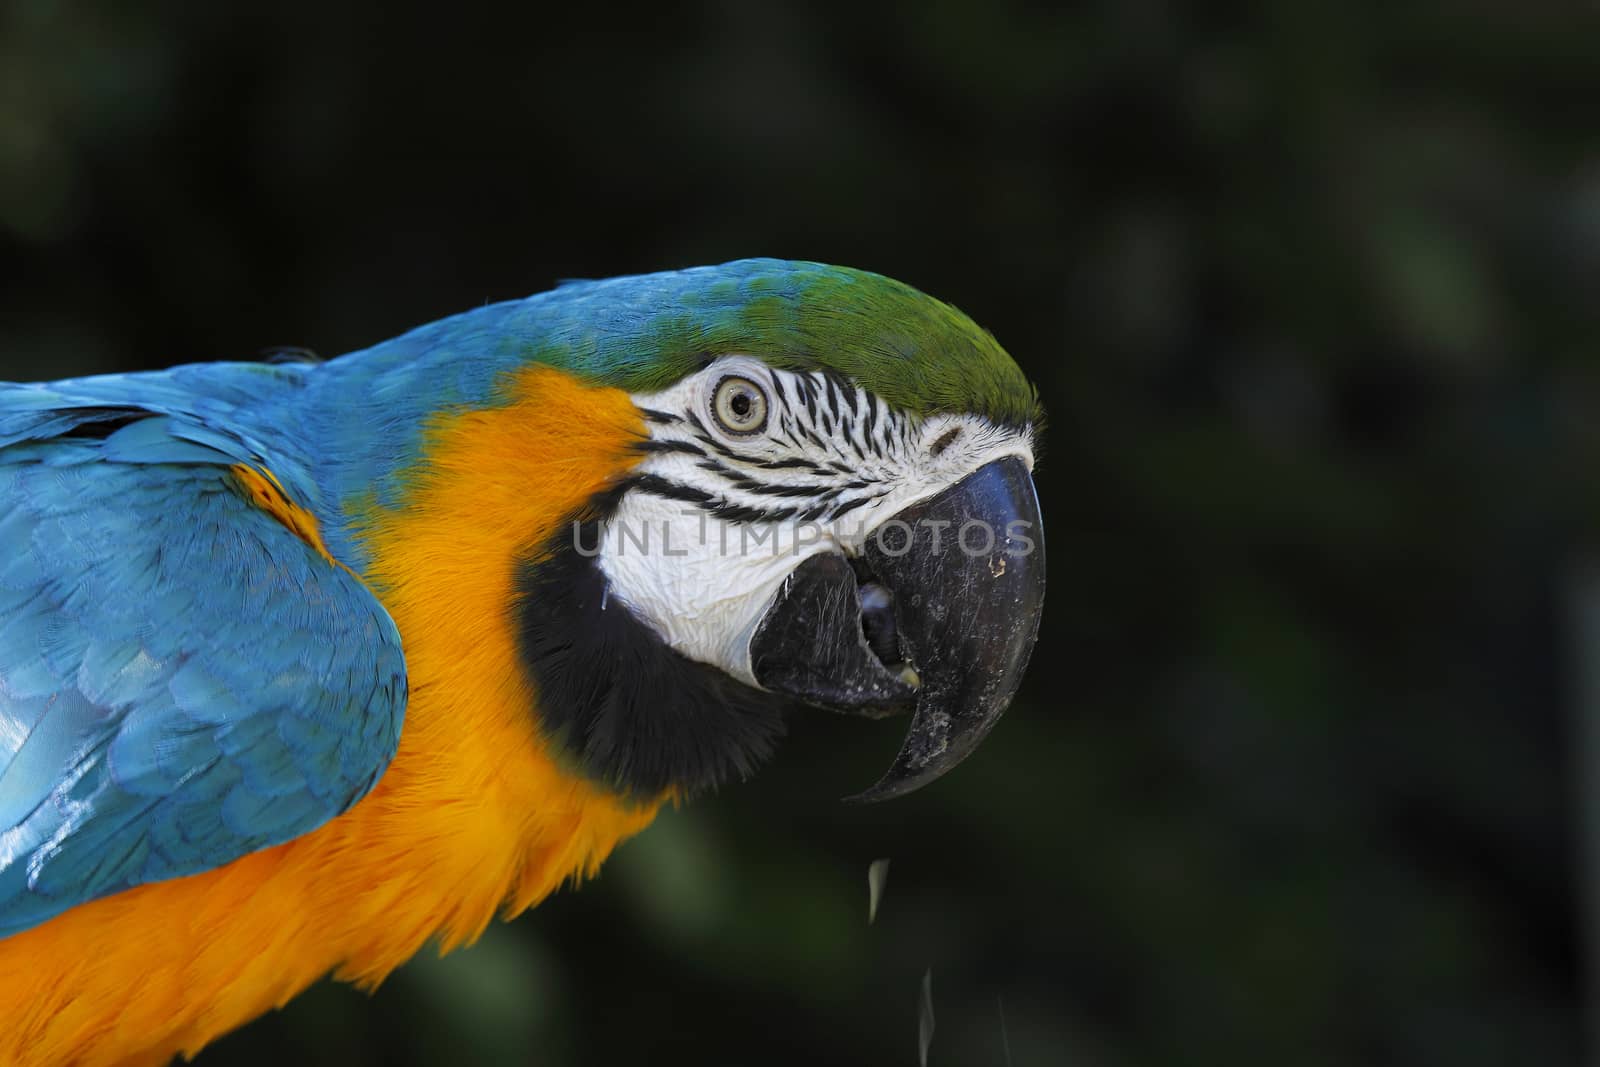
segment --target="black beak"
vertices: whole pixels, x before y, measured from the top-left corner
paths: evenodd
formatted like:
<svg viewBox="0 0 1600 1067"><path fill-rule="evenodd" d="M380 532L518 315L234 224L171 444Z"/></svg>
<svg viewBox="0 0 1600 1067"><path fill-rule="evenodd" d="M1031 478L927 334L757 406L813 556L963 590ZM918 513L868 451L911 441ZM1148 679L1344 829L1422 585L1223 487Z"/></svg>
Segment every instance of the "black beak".
<svg viewBox="0 0 1600 1067"><path fill-rule="evenodd" d="M876 716L913 708L911 728L893 765L878 783L850 800L882 800L909 792L946 773L975 749L1003 713L1019 685L1036 639L1045 588L1043 532L1033 483L1021 459L1010 457L988 464L939 495L908 508L880 525L856 560L828 554L810 557L795 570L758 628L751 645L753 671L761 687L835 710Z"/></svg>

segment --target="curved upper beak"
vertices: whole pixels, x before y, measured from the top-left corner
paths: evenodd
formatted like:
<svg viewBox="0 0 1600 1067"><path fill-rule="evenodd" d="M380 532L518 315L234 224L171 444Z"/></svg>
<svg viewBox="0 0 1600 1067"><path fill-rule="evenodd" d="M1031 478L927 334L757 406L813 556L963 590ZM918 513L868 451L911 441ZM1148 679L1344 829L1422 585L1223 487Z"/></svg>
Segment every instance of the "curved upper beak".
<svg viewBox="0 0 1600 1067"><path fill-rule="evenodd" d="M880 800L908 793L949 771L976 748L1005 710L1020 683L1037 636L1045 585L1044 541L1036 494L1026 467L1018 457L993 461L933 498L911 506L879 525L855 561L831 553L811 557L797 568L758 627L750 648L755 679L765 688L836 710L877 716L910 707L914 714L901 750L884 778L851 800Z"/></svg>

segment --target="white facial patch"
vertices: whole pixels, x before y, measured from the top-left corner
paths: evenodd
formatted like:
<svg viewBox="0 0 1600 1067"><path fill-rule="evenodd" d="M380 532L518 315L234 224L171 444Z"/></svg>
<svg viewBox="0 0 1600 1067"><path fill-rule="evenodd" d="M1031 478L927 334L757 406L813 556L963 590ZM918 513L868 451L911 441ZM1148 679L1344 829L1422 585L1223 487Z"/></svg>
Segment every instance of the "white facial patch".
<svg viewBox="0 0 1600 1067"><path fill-rule="evenodd" d="M749 642L785 580L804 559L824 551L853 555L882 524L910 505L936 495L991 461L1016 455L1032 470L1031 427L1010 430L977 416L941 414L919 419L894 408L835 374L775 370L751 356L726 356L664 391L632 396L649 421L651 451L604 529L598 546L587 545L608 581L608 593L689 658L712 664L753 685Z"/></svg>

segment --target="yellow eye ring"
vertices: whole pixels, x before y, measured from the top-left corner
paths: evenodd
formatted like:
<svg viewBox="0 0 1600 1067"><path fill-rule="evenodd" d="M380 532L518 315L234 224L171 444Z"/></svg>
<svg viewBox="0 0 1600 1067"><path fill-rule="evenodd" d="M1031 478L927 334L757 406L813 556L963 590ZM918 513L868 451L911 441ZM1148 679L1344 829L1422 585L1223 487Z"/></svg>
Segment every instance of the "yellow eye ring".
<svg viewBox="0 0 1600 1067"><path fill-rule="evenodd" d="M768 400L766 394L757 383L746 377L731 375L720 380L715 389L711 404L713 417L724 431L735 436L751 436L765 429L768 417Z"/></svg>

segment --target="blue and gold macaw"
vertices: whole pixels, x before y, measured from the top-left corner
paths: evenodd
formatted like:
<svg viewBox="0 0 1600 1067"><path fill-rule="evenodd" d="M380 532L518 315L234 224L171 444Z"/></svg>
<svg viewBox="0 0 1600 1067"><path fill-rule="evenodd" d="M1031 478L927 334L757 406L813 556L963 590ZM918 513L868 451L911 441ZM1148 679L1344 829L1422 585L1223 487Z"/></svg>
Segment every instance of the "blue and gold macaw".
<svg viewBox="0 0 1600 1067"><path fill-rule="evenodd" d="M910 733L892 769L866 796L889 797L927 782L969 754L1011 700L1034 642L1043 595L1043 541L1031 479L1037 395L997 342L954 309L880 275L808 263L753 259L716 267L584 283L468 312L327 363L191 365L160 372L0 386L0 986L0 1064L161 1064L286 1001L327 972L370 987L432 939L449 950L596 867L665 803L749 774L771 751L795 702L869 715L911 711Z"/></svg>

